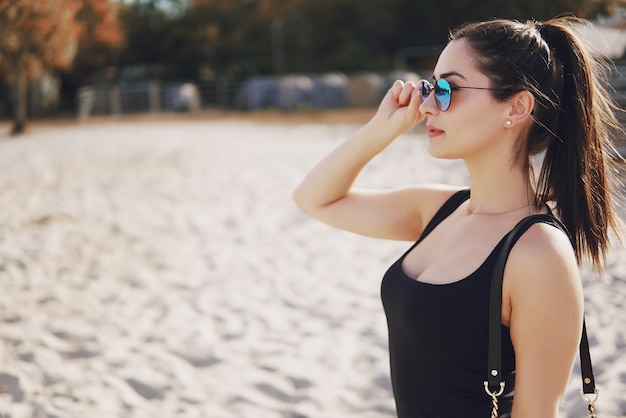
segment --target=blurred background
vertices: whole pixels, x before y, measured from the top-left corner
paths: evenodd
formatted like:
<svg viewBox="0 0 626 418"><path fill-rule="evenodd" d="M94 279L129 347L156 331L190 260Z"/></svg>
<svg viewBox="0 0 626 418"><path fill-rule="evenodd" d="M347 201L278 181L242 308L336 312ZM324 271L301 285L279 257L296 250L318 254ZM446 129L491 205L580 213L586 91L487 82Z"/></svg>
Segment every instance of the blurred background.
<svg viewBox="0 0 626 418"><path fill-rule="evenodd" d="M0 0L0 118L13 121L13 133L21 132L30 118L84 118L94 115L114 115L148 112L187 112L207 109L240 110L280 109L285 111L375 105L390 82L399 77L410 79L423 73L427 76L444 44L449 30L465 21L504 17L519 19L546 19L567 12L592 20L595 28L585 36L598 47L600 55L618 64L610 81L618 90L624 88L623 73L626 44L626 0L508 0L484 0L479 3L463 0L118 0Z"/></svg>
<svg viewBox="0 0 626 418"><path fill-rule="evenodd" d="M626 108L626 0L125 0L0 0L0 168L0 350L0 418L390 418L396 416L389 377L386 324L379 296L379 282L386 268L408 247L406 243L364 239L308 219L292 205L291 192L313 164L369 118L388 86L396 79L429 78L450 29L466 21L500 17L543 20L566 12L589 19L593 26L577 28L609 65L608 83L616 101ZM595 272L584 271L587 322L603 418L626 418L626 250L619 244L602 283ZM438 161L427 155L425 136L413 131L381 153L363 172L359 184L385 188L414 183L469 184L461 161ZM586 408L578 394L580 370L575 370L560 408L564 418L582 417ZM24 133L19 140L7 140L6 132Z"/></svg>

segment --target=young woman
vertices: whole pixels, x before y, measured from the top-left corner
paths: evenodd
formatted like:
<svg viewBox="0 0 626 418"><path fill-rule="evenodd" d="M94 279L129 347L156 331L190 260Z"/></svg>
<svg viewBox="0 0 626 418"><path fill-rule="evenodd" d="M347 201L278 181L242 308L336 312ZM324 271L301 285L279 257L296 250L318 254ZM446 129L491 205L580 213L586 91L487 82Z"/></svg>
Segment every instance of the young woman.
<svg viewBox="0 0 626 418"><path fill-rule="evenodd" d="M560 400L571 373L581 335L583 304L579 265L588 259L600 270L606 259L609 229L619 230L619 222L611 202L609 159L610 142L609 133L617 125L610 100L601 84L601 68L572 29L575 18L559 18L544 22L492 21L468 24L454 31L435 68L432 80L417 84L395 81L370 121L314 167L294 192L294 200L303 212L333 226L376 238L417 241L384 275L381 293L389 327L391 375L399 418L426 418L489 417L493 406L484 389L487 357L489 281L496 254L503 237L525 216L543 213L553 214L567 226L571 238L551 224L534 223L515 244L506 264L502 298L502 355L506 386L499 402L499 416L519 418L556 418ZM351 186L362 168L396 138L425 119L428 132L430 155L439 158L464 160L471 178L470 191L443 185L422 185L386 191L357 190ZM536 156L543 162L539 170L534 170Z"/></svg>

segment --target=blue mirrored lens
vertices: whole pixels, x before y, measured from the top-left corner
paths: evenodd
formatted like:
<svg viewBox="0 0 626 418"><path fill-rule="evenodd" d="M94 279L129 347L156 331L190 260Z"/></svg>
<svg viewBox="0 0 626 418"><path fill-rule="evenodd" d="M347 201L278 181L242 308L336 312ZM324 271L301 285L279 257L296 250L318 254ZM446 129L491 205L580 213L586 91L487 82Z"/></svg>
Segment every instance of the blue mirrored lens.
<svg viewBox="0 0 626 418"><path fill-rule="evenodd" d="M422 100L425 102L432 91L433 87L432 84L428 83L427 81L423 81L421 87L421 92Z"/></svg>
<svg viewBox="0 0 626 418"><path fill-rule="evenodd" d="M435 100L438 107L441 111L445 111L449 108L451 101L451 88L449 82L444 79L440 79L436 81L434 88L435 92Z"/></svg>

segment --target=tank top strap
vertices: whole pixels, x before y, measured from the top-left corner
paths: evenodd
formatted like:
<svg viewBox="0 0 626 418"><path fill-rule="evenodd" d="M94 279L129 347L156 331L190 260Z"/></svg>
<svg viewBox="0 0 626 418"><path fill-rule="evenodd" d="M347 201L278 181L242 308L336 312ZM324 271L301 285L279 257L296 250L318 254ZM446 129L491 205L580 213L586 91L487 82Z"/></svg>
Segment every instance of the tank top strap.
<svg viewBox="0 0 626 418"><path fill-rule="evenodd" d="M435 227L450 215L465 201L470 197L470 189L463 189L453 194L438 210L433 217L426 226L420 237L420 241L426 237Z"/></svg>

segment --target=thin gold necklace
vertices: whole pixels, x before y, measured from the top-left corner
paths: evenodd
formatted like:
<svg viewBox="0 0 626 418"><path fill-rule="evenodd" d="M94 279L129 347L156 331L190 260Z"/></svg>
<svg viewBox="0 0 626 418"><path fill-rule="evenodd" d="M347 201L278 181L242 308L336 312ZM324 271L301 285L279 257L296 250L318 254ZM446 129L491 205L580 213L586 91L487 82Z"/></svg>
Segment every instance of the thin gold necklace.
<svg viewBox="0 0 626 418"><path fill-rule="evenodd" d="M504 211L498 212L489 213L479 212L474 212L470 210L469 203L466 207L466 211L468 215L477 215L490 216L501 215L510 213L518 211L524 208L527 208L532 206L533 205L528 203L524 205L516 208Z"/></svg>

